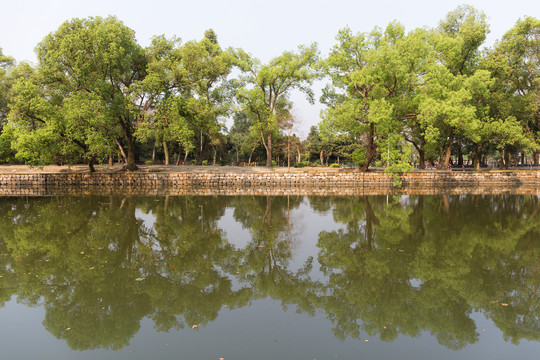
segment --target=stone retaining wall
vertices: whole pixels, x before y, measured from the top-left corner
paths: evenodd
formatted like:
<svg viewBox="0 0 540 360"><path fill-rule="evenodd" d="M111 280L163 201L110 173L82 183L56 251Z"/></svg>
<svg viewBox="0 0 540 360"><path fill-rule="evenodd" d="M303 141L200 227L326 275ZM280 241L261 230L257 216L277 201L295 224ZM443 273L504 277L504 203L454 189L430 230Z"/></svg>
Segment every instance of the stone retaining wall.
<svg viewBox="0 0 540 360"><path fill-rule="evenodd" d="M25 193L31 194L40 193L46 194L63 192L72 193L90 192L95 193L107 192L148 193L189 193L194 191L201 192L208 190L214 193L221 191L245 193L286 192L303 193L321 192L332 194L363 193L394 190L393 184L395 179L392 175L378 172L361 173L350 171L326 172L305 172L219 173L142 173L83 173L19 174L0 174L0 194ZM400 175L399 179L402 183L402 191L410 191L414 189L433 189L437 192L457 188L477 189L482 188L528 189L534 192L540 189L540 170L530 171L493 171L471 172L466 171L420 172Z"/></svg>

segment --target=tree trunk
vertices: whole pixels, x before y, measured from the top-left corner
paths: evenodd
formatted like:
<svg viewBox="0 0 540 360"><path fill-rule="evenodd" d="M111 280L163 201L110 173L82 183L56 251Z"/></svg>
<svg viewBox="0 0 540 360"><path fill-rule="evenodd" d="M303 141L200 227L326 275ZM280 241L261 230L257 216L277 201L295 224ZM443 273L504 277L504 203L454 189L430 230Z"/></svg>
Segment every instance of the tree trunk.
<svg viewBox="0 0 540 360"><path fill-rule="evenodd" d="M92 173L96 172L93 162L93 160L91 159L89 159L88 162L89 169L91 173Z"/></svg>
<svg viewBox="0 0 540 360"><path fill-rule="evenodd" d="M113 166L113 156L111 155L109 155L109 159L108 162L109 166Z"/></svg>
<svg viewBox="0 0 540 360"><path fill-rule="evenodd" d="M124 162L124 164L127 164L128 160L123 147L119 141L119 140L115 138L115 141L119 149L119 150Z"/></svg>
<svg viewBox="0 0 540 360"><path fill-rule="evenodd" d="M175 165L178 166L180 161L181 153L181 148L180 148L178 153L176 157Z"/></svg>
<svg viewBox="0 0 540 360"><path fill-rule="evenodd" d="M458 161L457 165L459 166L463 166L463 159L462 146L461 139L458 139L457 142L458 149L457 147L458 155Z"/></svg>
<svg viewBox="0 0 540 360"><path fill-rule="evenodd" d="M135 162L135 138L132 136L128 138L128 152L126 169L130 171L134 171L138 170L138 168Z"/></svg>
<svg viewBox="0 0 540 360"><path fill-rule="evenodd" d="M266 148L267 155L266 164L267 167L272 168L272 133L268 134Z"/></svg>
<svg viewBox="0 0 540 360"><path fill-rule="evenodd" d="M324 149L321 149L320 156L320 163L322 167L324 164Z"/></svg>
<svg viewBox="0 0 540 360"><path fill-rule="evenodd" d="M290 166L290 136L288 137L287 152L287 167L289 170Z"/></svg>
<svg viewBox="0 0 540 360"><path fill-rule="evenodd" d="M155 162L156 148L156 143L154 142L153 147L152 156L152 160L153 164Z"/></svg>
<svg viewBox="0 0 540 360"><path fill-rule="evenodd" d="M374 138L375 126L374 124L370 124L370 129L368 139L367 149L366 153L365 162L362 166L359 167L359 171L363 172L367 172L369 168L369 166L374 157L376 153L376 145L374 142Z"/></svg>
<svg viewBox="0 0 540 360"><path fill-rule="evenodd" d="M190 152L186 150L184 158L184 165L187 161L187 158L189 153Z"/></svg>
<svg viewBox="0 0 540 360"><path fill-rule="evenodd" d="M297 147L297 163L301 162L301 154L300 149L301 148Z"/></svg>
<svg viewBox="0 0 540 360"><path fill-rule="evenodd" d="M538 165L540 160L540 152L535 152L532 157L534 165Z"/></svg>
<svg viewBox="0 0 540 360"><path fill-rule="evenodd" d="M216 161L217 151L214 147L213 160L213 165L216 165Z"/></svg>
<svg viewBox="0 0 540 360"><path fill-rule="evenodd" d="M440 164L440 168L442 168L447 169L450 165L450 161L453 143L454 137L454 132L452 128L449 139L449 142L446 151L443 164Z"/></svg>
<svg viewBox="0 0 540 360"><path fill-rule="evenodd" d="M476 170L480 170L481 164L482 162L481 145L476 145L474 146L473 155L473 163L475 167Z"/></svg>
<svg viewBox="0 0 540 360"><path fill-rule="evenodd" d="M165 159L165 165L169 165L169 153L167 143L168 142L164 141L162 143L164 151Z"/></svg>
<svg viewBox="0 0 540 360"><path fill-rule="evenodd" d="M418 151L419 155L419 169L425 170L424 169L426 168L425 163L425 153L424 149L421 149Z"/></svg>

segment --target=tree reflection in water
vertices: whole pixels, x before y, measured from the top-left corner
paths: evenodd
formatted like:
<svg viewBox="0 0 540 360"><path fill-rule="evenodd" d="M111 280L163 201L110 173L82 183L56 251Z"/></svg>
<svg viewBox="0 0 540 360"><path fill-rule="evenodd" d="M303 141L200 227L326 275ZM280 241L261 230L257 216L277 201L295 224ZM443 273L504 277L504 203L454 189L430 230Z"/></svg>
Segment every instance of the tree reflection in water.
<svg viewBox="0 0 540 360"><path fill-rule="evenodd" d="M507 341L517 343L521 339L540 340L540 202L535 196L443 196L315 197L159 197L80 197L0 198L0 305L15 295L22 304L45 307L44 328L74 349L121 349L137 333L143 318L150 318L158 332L204 325L215 320L224 307L231 309L245 307L254 299L271 298L311 315L320 310L330 320L337 339L360 338L364 333L390 342L401 334L414 337L429 331L442 345L456 350L478 341L479 331L471 317L472 312L480 311L502 331ZM339 230L320 232L317 259L309 258L300 269L293 269L294 248L299 240L298 223L291 215L308 205L316 212L330 216L341 226ZM227 209L232 209L233 219L250 232L248 244L241 248L228 241L226 231L218 226ZM140 214L155 221L147 227ZM312 274L317 269L325 275L323 279Z"/></svg>

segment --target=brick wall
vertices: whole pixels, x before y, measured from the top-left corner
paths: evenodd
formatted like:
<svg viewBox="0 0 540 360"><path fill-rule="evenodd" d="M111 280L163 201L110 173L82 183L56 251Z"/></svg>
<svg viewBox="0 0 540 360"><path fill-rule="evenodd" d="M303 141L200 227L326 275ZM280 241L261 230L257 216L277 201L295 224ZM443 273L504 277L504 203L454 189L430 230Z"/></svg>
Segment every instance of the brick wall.
<svg viewBox="0 0 540 360"><path fill-rule="evenodd" d="M297 172L227 173L192 173L188 172L178 173L75 173L65 174L61 173L45 174L0 174L0 195L14 194L91 193L112 192L156 194L161 193L175 193L182 194L211 192L216 193L232 192L260 194L277 192L301 194L318 193L338 194L373 193L396 191L393 185L395 178L391 175L378 172L358 173L360 172ZM468 192L484 190L489 192L524 190L535 193L540 190L540 170L530 171L501 171L465 172L458 171L434 172L417 172L398 176L403 185L399 192L410 192L416 189L426 192L432 189L434 193L447 192L462 188Z"/></svg>

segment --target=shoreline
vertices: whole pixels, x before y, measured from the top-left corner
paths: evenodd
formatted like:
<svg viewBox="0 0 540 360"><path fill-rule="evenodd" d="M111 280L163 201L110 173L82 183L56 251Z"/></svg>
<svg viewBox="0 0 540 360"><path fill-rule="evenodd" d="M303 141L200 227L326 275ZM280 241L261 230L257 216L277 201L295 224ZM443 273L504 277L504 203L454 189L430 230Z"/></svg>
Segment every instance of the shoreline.
<svg viewBox="0 0 540 360"><path fill-rule="evenodd" d="M201 194L243 194L262 195L266 194L347 195L406 193L438 194L443 193L493 193L523 193L540 195L540 170L484 170L480 171L460 170L426 170L403 174L393 175L378 171L363 173L351 169L331 168L298 168L290 169L284 168L208 166L141 166L141 171L127 172L121 170L121 166L111 169L106 165L102 171L91 173L82 169L83 165L56 168L61 171L51 172L50 168L33 168L33 172L23 172L20 166L0 166L0 195L9 195L92 194L113 193L134 194L167 194L178 195ZM401 183L401 187L396 187L396 179Z"/></svg>
<svg viewBox="0 0 540 360"><path fill-rule="evenodd" d="M265 173L359 173L355 168L349 167L344 168L318 167L310 167L294 168L280 167L268 168L264 166L230 166L208 165L204 166L192 165L138 165L139 170L132 172L124 170L123 165L116 164L112 166L106 165L95 165L96 173L90 173L88 165L82 164L75 165L53 165L39 166L17 165L0 165L0 175L15 174L26 175L31 174L129 174L152 173L207 173L212 174L217 173L221 174L226 173L250 173L254 174ZM425 173L486 173L495 172L508 173L519 172L540 171L540 165L532 167L524 167L508 169L502 169L484 168L477 170L469 168L463 169L459 168L442 170L434 168L420 170L416 169L410 174ZM372 168L364 174L380 173L384 173L384 168Z"/></svg>

